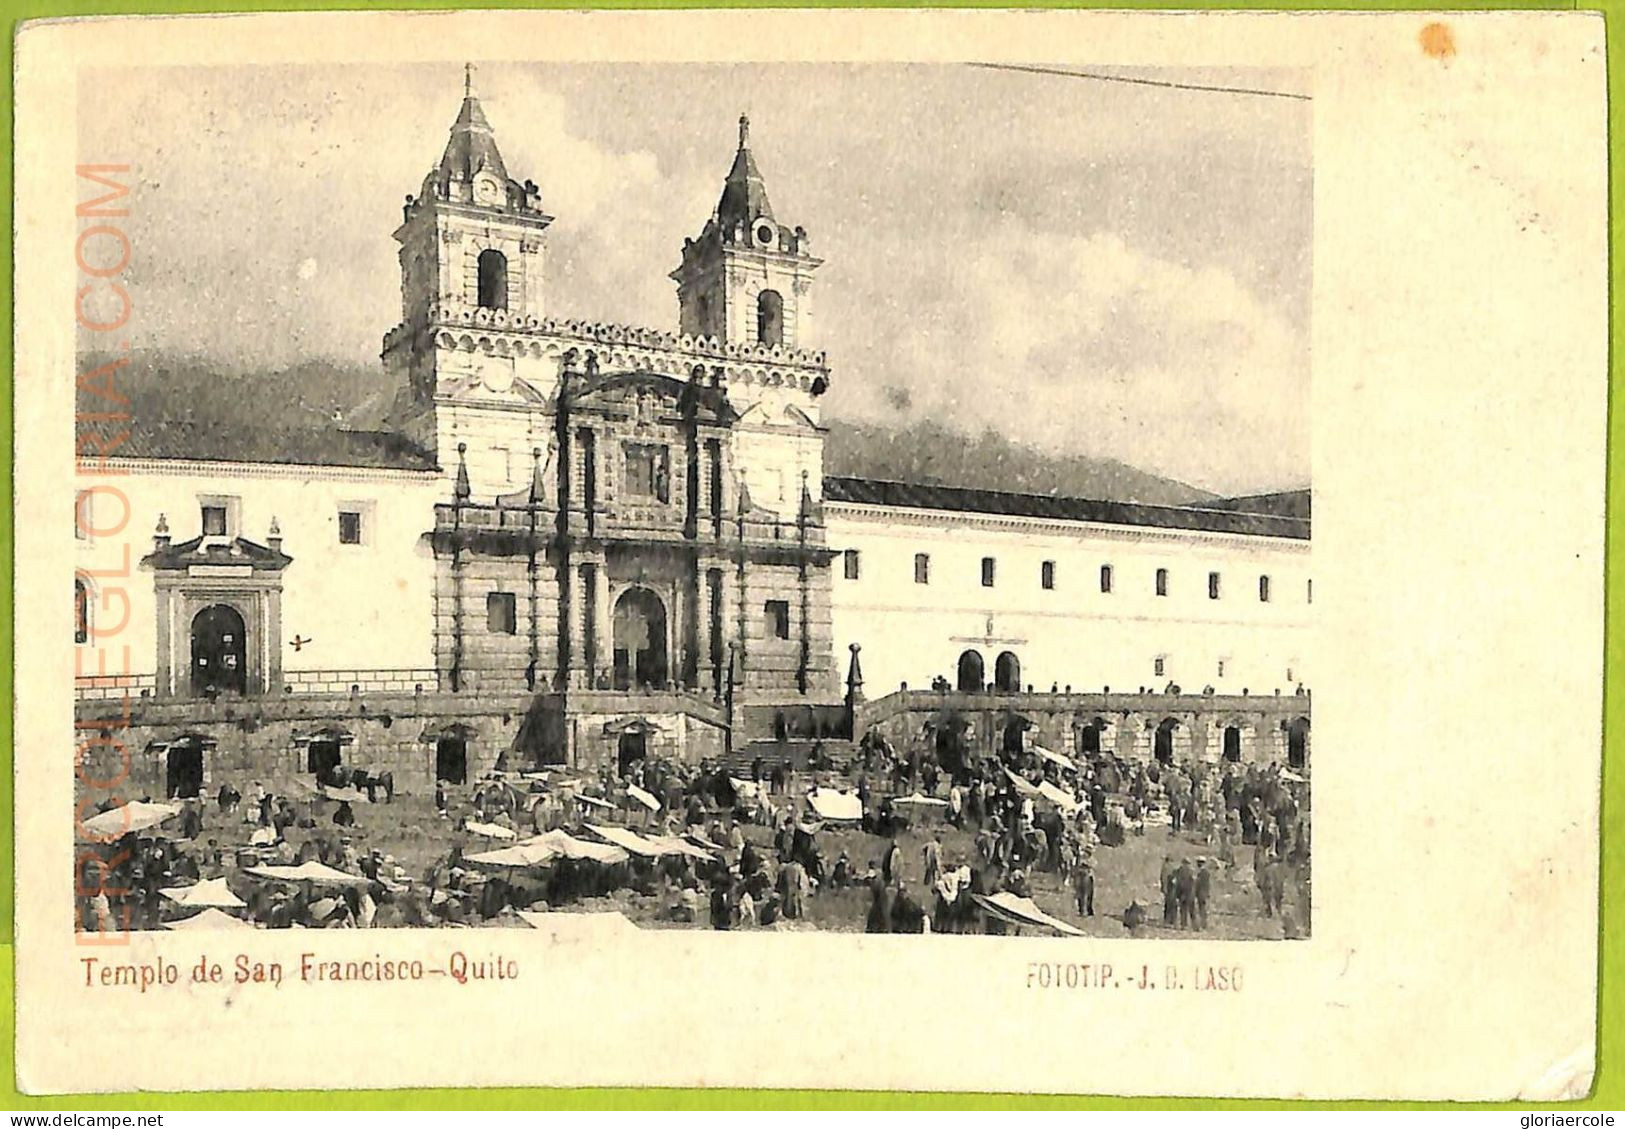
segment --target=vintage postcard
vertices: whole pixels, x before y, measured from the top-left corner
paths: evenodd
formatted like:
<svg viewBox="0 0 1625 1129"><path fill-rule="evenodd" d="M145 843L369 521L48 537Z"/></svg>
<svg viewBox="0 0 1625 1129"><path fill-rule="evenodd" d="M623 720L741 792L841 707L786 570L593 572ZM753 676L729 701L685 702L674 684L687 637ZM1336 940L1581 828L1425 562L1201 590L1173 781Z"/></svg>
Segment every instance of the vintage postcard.
<svg viewBox="0 0 1625 1129"><path fill-rule="evenodd" d="M1594 1051L1607 329L1603 23L1582 14L1334 16L954 12L332 13L31 24L17 40L18 1074L25 1091L615 1084L1398 1098L1576 1098L1591 1085Z"/></svg>

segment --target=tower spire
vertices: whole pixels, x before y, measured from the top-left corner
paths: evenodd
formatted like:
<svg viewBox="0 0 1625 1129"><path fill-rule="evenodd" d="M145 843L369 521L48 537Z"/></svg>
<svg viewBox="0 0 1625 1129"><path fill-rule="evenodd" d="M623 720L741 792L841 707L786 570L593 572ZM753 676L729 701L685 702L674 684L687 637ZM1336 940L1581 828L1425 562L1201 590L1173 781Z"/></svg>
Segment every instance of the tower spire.
<svg viewBox="0 0 1625 1129"><path fill-rule="evenodd" d="M748 149L749 139L749 132L750 122L747 114L741 113L739 120L739 138L738 149L743 150Z"/></svg>
<svg viewBox="0 0 1625 1129"><path fill-rule="evenodd" d="M473 98L473 77L474 65L470 62L465 62L465 98Z"/></svg>

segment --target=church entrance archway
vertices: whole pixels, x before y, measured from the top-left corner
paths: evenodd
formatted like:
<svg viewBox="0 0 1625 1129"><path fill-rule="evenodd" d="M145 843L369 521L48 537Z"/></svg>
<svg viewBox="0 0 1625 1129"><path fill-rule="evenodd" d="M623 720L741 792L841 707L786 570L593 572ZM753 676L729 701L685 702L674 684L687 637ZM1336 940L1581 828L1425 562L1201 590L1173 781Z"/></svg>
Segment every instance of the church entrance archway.
<svg viewBox="0 0 1625 1129"><path fill-rule="evenodd" d="M1156 760L1166 765L1171 765L1174 760L1174 739L1179 723L1174 718L1165 718L1158 726L1155 732L1154 743L1154 753Z"/></svg>
<svg viewBox="0 0 1625 1129"><path fill-rule="evenodd" d="M960 655L958 662L956 689L961 692L978 692L984 687L984 664L980 653L974 650L967 650Z"/></svg>
<svg viewBox="0 0 1625 1129"><path fill-rule="evenodd" d="M1288 763L1290 768L1301 769L1306 765L1309 740L1310 723L1307 717L1299 717L1290 722L1287 728L1288 744Z"/></svg>
<svg viewBox="0 0 1625 1129"><path fill-rule="evenodd" d="M1099 718L1094 718L1081 726L1078 731L1077 750L1080 755L1086 757L1095 757L1101 753L1101 740L1105 722Z"/></svg>
<svg viewBox="0 0 1625 1129"><path fill-rule="evenodd" d="M617 601L613 615L613 676L615 689L626 690L636 687L660 688L666 685L668 676L666 609L657 595L647 588L635 587L627 590Z"/></svg>
<svg viewBox="0 0 1625 1129"><path fill-rule="evenodd" d="M234 608L225 604L215 604L196 613L191 626L192 692L198 696L225 693L244 693L246 689L246 631L243 616Z"/></svg>
<svg viewBox="0 0 1625 1129"><path fill-rule="evenodd" d="M202 743L194 739L187 738L172 743L166 751L166 797L173 799L189 799L198 797L202 791L204 772L204 751Z"/></svg>
<svg viewBox="0 0 1625 1129"><path fill-rule="evenodd" d="M1237 726L1227 726L1223 732L1223 756L1226 761L1234 763L1241 761L1241 729Z"/></svg>
<svg viewBox="0 0 1625 1129"><path fill-rule="evenodd" d="M1019 659L1011 652L1003 652L998 656L995 666L995 689L1002 692L1018 692L1021 687L1021 671Z"/></svg>

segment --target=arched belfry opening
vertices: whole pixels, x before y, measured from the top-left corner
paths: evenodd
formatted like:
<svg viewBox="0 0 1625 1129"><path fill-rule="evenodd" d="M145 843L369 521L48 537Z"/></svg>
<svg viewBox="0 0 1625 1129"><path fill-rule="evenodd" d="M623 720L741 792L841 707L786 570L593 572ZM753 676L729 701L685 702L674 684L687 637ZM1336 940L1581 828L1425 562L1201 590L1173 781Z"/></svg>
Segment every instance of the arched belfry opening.
<svg viewBox="0 0 1625 1129"><path fill-rule="evenodd" d="M508 306L508 285L507 278L508 268L506 256L499 250L488 249L481 252L477 259L478 287L477 303L480 307L495 310L506 310Z"/></svg>
<svg viewBox="0 0 1625 1129"><path fill-rule="evenodd" d="M784 344L783 298L777 290L765 289L759 293L757 301L757 343L769 346L778 346Z"/></svg>

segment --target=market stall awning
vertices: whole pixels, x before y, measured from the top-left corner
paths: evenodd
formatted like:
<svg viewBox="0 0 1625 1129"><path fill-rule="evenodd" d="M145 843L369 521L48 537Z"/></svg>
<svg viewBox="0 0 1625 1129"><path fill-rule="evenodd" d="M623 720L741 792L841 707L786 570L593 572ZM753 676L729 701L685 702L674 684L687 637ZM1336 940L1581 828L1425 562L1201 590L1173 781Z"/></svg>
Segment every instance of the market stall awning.
<svg viewBox="0 0 1625 1129"><path fill-rule="evenodd" d="M226 879L222 878L202 881L192 885L161 889L160 894L180 906L195 907L240 908L246 904L228 888Z"/></svg>
<svg viewBox="0 0 1625 1129"><path fill-rule="evenodd" d="M863 815L863 803L855 792L845 792L832 789L819 788L810 792L807 797L808 803L822 820L854 822L861 820Z"/></svg>
<svg viewBox="0 0 1625 1129"><path fill-rule="evenodd" d="M1083 932L1065 922L1051 916L1039 909L1031 899L1019 897L1009 892L1002 892L991 895L973 894L974 901L988 912L1006 922L1020 926L1046 928L1065 936L1084 936Z"/></svg>
<svg viewBox="0 0 1625 1129"><path fill-rule="evenodd" d="M922 793L916 791L908 796L894 798L891 802L895 805L943 806L947 806L948 801L937 797L923 795Z"/></svg>
<svg viewBox="0 0 1625 1129"><path fill-rule="evenodd" d="M661 807L660 801L653 795L637 785L628 785L627 793L630 798L650 811L659 811Z"/></svg>
<svg viewBox="0 0 1625 1129"><path fill-rule="evenodd" d="M80 825L82 833L94 839L114 839L128 833L147 831L179 813L182 808L177 804L133 801L120 807L114 808L86 820Z"/></svg>
<svg viewBox="0 0 1625 1129"><path fill-rule="evenodd" d="M488 838L499 840L514 840L518 837L514 830L497 824L468 821L464 826L468 832Z"/></svg>
<svg viewBox="0 0 1625 1129"><path fill-rule="evenodd" d="M1081 806L1070 793L1048 781L1043 781L1036 788L1042 797L1054 804L1063 812L1069 813L1077 810Z"/></svg>
<svg viewBox="0 0 1625 1129"><path fill-rule="evenodd" d="M1076 764L1072 759L1038 745L1034 743L1033 750L1040 758L1070 770L1076 770Z"/></svg>
<svg viewBox="0 0 1625 1129"><path fill-rule="evenodd" d="M365 886L371 881L364 876L341 871L313 859L295 866L285 865L273 865L245 868L244 873L254 876L280 881L297 882L311 882L317 885L338 886Z"/></svg>
<svg viewBox="0 0 1625 1129"><path fill-rule="evenodd" d="M586 828L609 843L622 848L630 853L646 857L659 857L664 852L653 842L625 828L587 823Z"/></svg>
<svg viewBox="0 0 1625 1129"><path fill-rule="evenodd" d="M212 907L204 909L199 913L186 918L163 923L165 928L178 931L207 930L234 930L253 929L254 925Z"/></svg>

